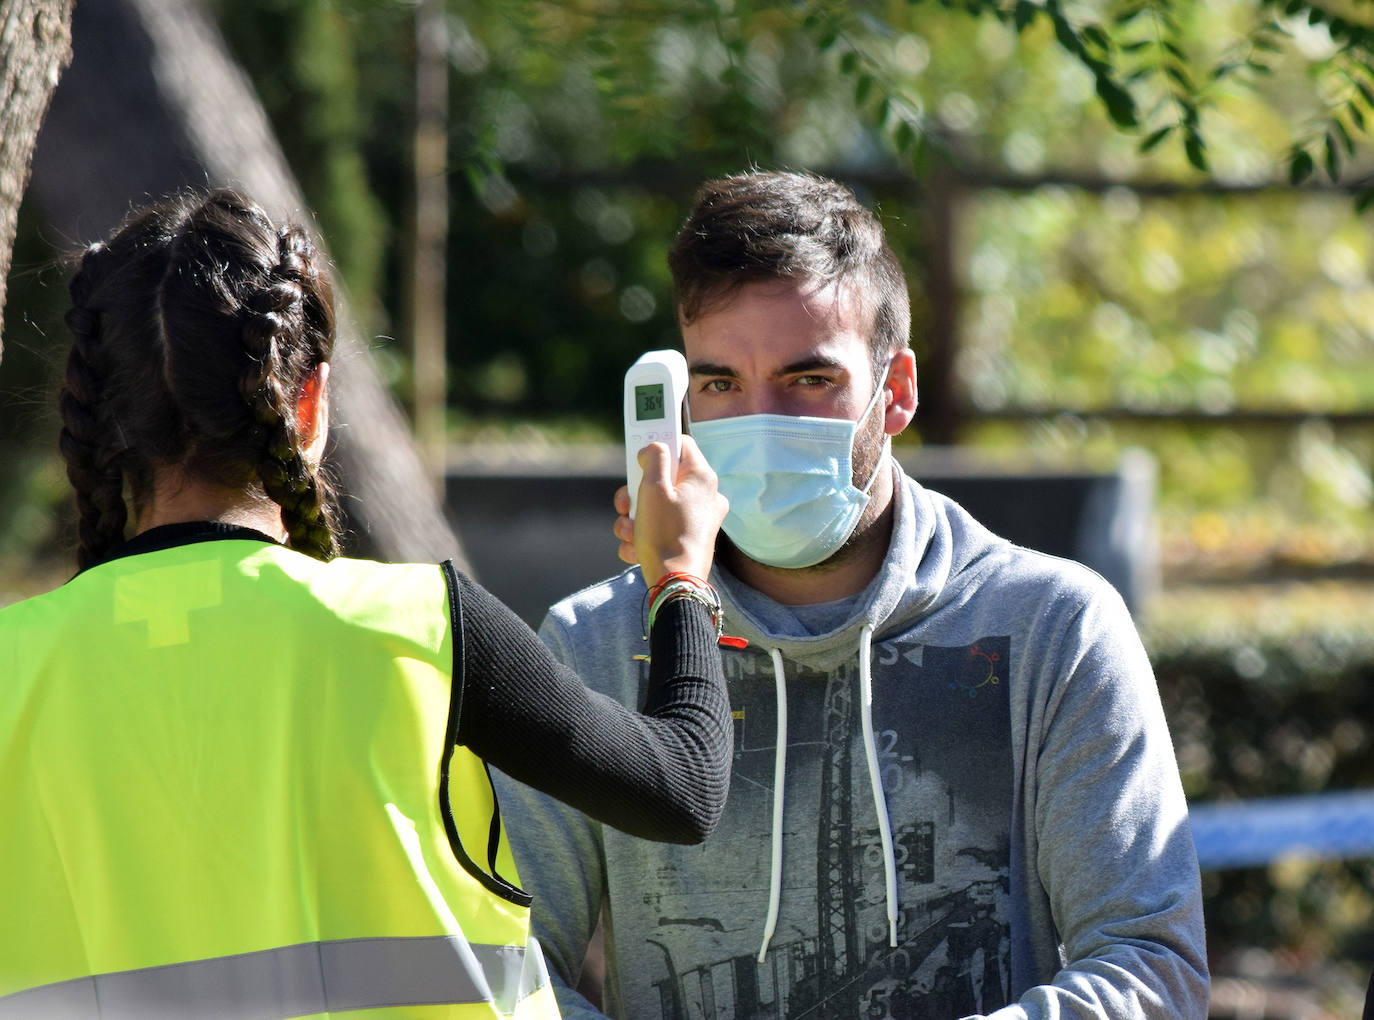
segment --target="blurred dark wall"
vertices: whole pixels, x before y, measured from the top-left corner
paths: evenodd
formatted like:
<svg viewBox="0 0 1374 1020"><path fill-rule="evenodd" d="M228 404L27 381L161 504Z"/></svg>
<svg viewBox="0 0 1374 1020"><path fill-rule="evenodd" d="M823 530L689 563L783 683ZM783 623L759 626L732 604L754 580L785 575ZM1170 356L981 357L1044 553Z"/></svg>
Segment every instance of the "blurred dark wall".
<svg viewBox="0 0 1374 1020"><path fill-rule="evenodd" d="M562 597L623 569L612 533L611 495L624 480L619 448L549 450L538 457L522 457L518 450L467 453L449 466L446 491L451 517L481 582L535 627L548 606ZM1155 487L1154 462L1144 453L1132 452L1113 471L1015 470L983 464L962 451L928 448L896 453L906 470L928 487L952 497L997 534L1033 549L1081 561L1099 572L1120 591L1133 612L1138 612L1157 585L1158 558L1152 518Z"/></svg>

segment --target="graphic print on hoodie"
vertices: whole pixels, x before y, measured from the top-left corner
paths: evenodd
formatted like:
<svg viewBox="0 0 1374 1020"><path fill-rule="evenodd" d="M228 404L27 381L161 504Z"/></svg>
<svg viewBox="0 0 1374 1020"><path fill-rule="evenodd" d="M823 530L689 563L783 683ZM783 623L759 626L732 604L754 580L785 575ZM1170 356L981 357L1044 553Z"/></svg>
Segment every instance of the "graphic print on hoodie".
<svg viewBox="0 0 1374 1020"><path fill-rule="evenodd" d="M703 889L702 848L621 848L639 856L644 868L619 868L611 895L622 930L646 933L647 947L621 947L626 999L662 1007L652 1019L913 1018L918 1015L961 1015L990 1011L1008 1003L1010 833L1013 769L1010 751L1010 638L992 635L958 649L923 645L899 636L872 649L874 750L888 809L898 902L895 949L889 945L883 846L863 733L858 659L825 674L784 660L786 753L779 916L763 963L758 962L769 904L775 762L779 722L773 662L763 648L725 655L735 726L735 760L726 815L708 844L711 858L732 867L711 869L718 885Z"/></svg>

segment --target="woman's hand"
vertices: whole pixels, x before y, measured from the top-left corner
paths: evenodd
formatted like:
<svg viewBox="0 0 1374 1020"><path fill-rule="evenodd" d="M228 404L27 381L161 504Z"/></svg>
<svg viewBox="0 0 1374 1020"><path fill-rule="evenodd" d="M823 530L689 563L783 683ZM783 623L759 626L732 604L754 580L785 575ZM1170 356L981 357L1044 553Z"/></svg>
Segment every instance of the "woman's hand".
<svg viewBox="0 0 1374 1020"><path fill-rule="evenodd" d="M669 572L683 572L705 579L711 567L717 533L728 510L728 501L717 489L717 478L691 437L683 435L681 457L674 477L669 448L658 441L643 448L637 456L643 472L637 503L637 519L628 518L630 500L627 486L620 487L613 499L618 516L613 529L620 542L619 557L627 563L639 563L647 584L652 585Z"/></svg>

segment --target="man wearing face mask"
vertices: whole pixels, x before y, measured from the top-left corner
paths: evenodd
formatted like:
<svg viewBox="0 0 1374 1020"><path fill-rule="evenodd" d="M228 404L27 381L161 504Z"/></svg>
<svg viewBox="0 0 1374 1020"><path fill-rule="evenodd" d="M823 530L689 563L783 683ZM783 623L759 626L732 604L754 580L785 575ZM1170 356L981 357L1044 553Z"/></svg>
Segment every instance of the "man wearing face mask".
<svg viewBox="0 0 1374 1020"><path fill-rule="evenodd" d="M1120 597L1087 568L1014 546L988 532L957 505L906 477L890 454L890 440L911 422L918 404L906 282L877 221L842 185L805 174L753 172L706 183L668 255L689 372L690 428L731 503L711 580L723 600L726 633L748 642L723 652L736 728L732 784L723 821L704 847L682 848L635 842L517 784L501 784L521 879L535 894L534 918L565 1017L673 1018L948 1017L1205 1018L1208 992L1198 867L1178 774L1149 663ZM555 605L540 633L558 655L608 695L633 705L643 698L644 581L633 569ZM599 917L604 917L607 967L602 1014L573 989ZM623 515L615 527L626 556L633 523Z"/></svg>

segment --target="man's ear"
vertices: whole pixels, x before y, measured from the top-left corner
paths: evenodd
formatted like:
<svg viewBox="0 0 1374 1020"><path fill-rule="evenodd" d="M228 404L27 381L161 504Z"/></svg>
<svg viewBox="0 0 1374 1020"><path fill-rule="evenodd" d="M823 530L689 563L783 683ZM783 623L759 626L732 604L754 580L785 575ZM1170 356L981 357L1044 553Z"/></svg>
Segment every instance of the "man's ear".
<svg viewBox="0 0 1374 1020"><path fill-rule="evenodd" d="M328 408L327 383L330 367L327 362L321 362L304 380L297 398L296 414L303 456L311 465L318 465L321 461L328 436Z"/></svg>
<svg viewBox="0 0 1374 1020"><path fill-rule="evenodd" d="M916 374L916 363L914 353L910 348L904 348L893 355L890 361L885 386L886 392L884 430L888 435L895 436L903 431L914 418L918 404Z"/></svg>

